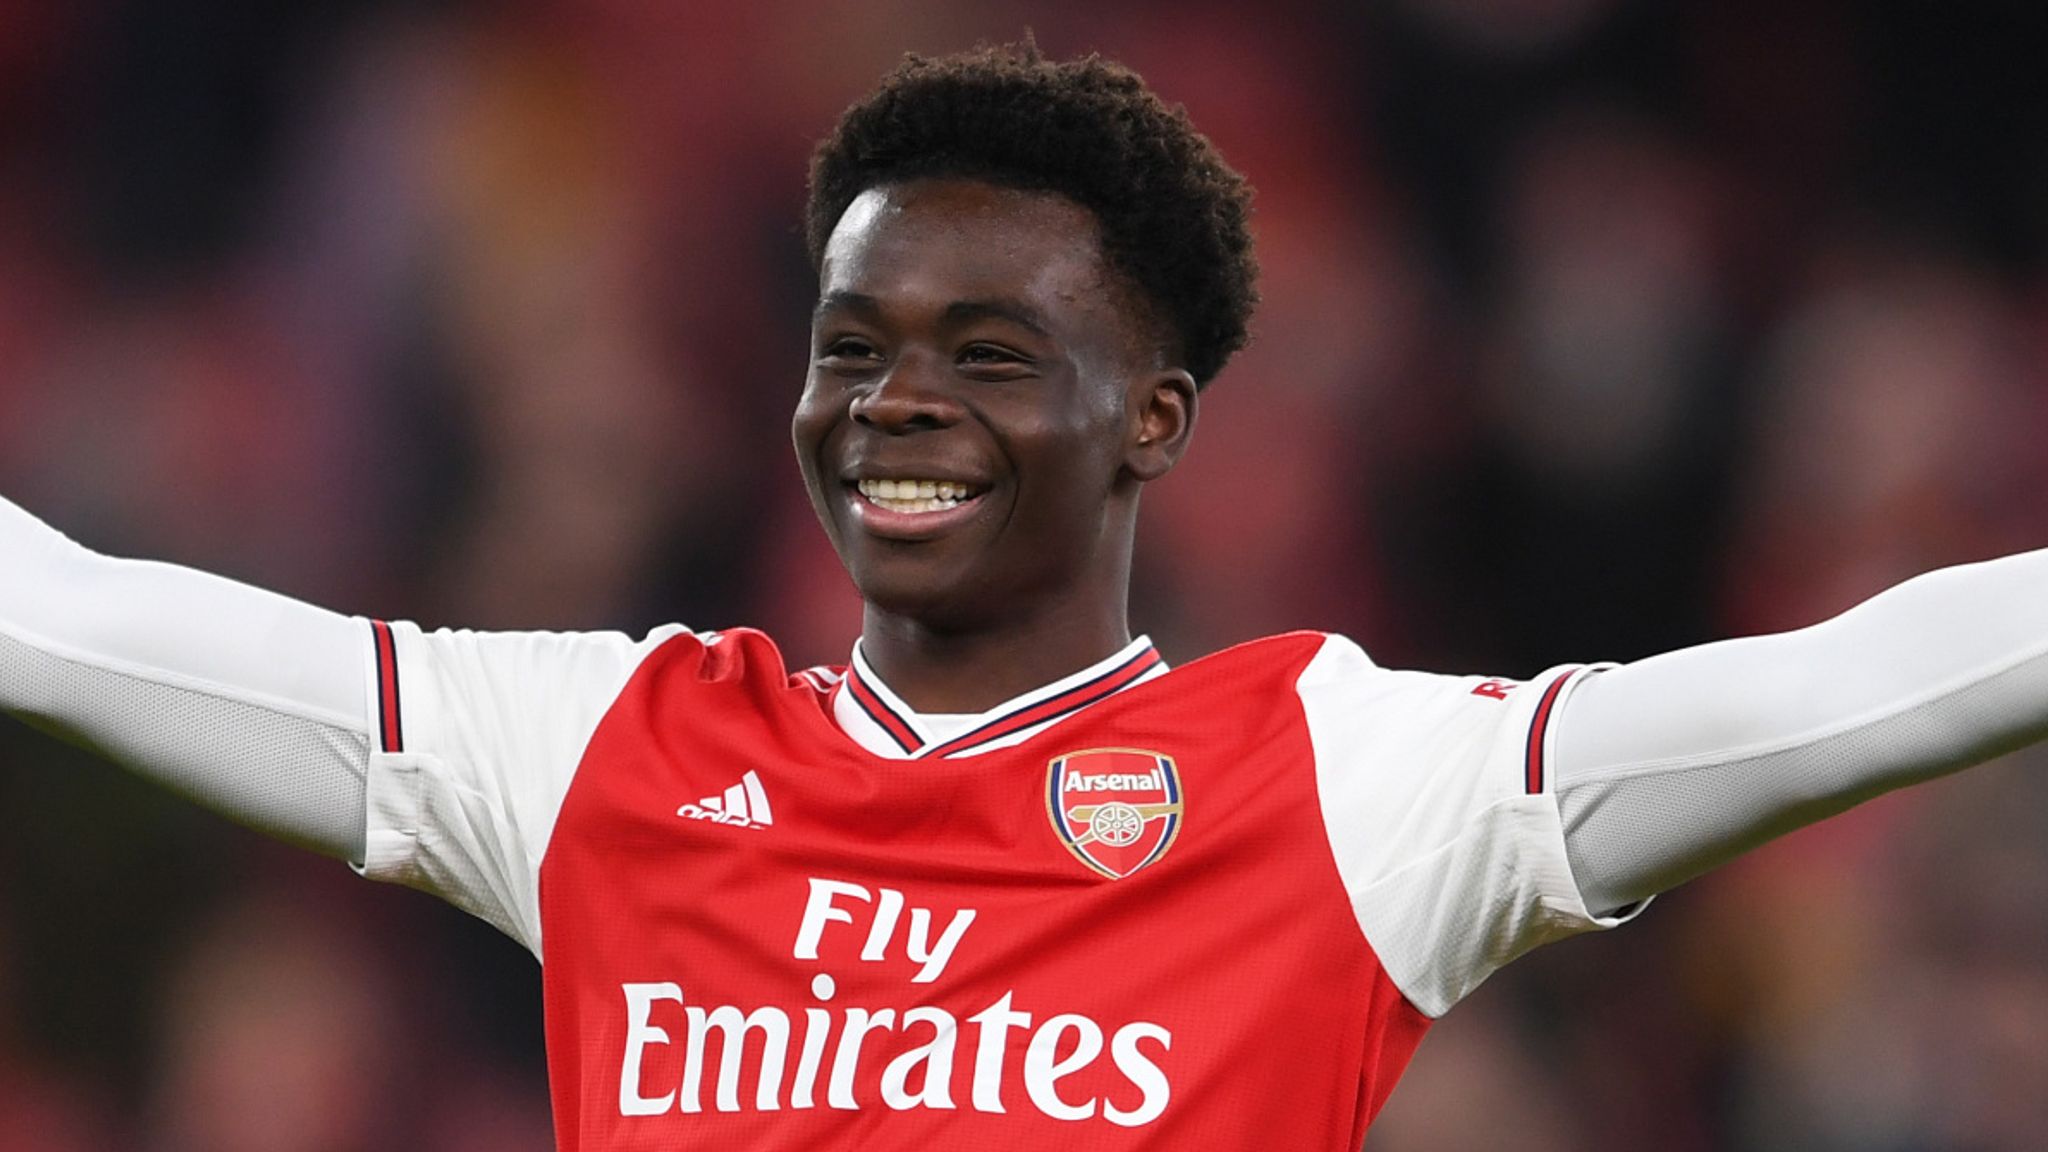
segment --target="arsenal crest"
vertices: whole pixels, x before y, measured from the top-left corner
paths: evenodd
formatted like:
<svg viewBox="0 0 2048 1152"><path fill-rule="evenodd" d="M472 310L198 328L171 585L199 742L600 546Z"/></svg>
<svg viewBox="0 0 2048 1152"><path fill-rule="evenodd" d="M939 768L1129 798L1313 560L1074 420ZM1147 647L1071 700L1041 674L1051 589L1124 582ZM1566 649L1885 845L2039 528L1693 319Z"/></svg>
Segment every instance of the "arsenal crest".
<svg viewBox="0 0 2048 1152"><path fill-rule="evenodd" d="M1061 842L1088 867L1114 880L1126 877L1161 858L1176 838L1183 817L1183 794L1175 761L1164 754L1142 750L1113 748L1071 752L1050 761L1047 786L1048 815Z"/></svg>

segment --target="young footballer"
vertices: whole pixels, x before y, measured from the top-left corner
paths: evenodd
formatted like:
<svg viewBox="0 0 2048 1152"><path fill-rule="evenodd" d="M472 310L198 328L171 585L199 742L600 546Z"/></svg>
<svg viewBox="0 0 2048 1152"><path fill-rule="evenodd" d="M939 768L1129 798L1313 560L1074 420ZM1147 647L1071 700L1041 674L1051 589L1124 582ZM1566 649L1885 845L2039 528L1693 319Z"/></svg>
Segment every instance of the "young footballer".
<svg viewBox="0 0 2048 1152"><path fill-rule="evenodd" d="M1026 47L907 62L849 112L815 155L807 223L820 286L794 448L819 518L866 602L862 634L845 667L792 669L761 633L664 628L650 635L476 634L349 618L190 570L101 557L0 501L0 703L242 821L447 899L497 925L542 959L557 1142L572 1149L1355 1149L1427 1028L1496 969L1537 945L1622 922L1656 894L1786 830L2048 734L2048 552L1925 575L1812 629L1695 648L1623 666L1561 665L1528 681L1384 670L1350 639L1311 631L1275 636L1172 667L1126 621L1139 500L1188 450L1202 391L1243 343L1255 294L1245 186L1189 124L1122 68L1096 59L1053 63Z"/></svg>

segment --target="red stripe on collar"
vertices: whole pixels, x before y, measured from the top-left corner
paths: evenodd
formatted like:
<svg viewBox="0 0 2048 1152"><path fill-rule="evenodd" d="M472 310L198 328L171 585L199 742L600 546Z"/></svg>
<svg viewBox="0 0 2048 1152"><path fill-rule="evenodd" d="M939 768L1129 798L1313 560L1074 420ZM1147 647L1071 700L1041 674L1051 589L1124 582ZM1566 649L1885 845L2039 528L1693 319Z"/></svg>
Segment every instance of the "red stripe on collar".
<svg viewBox="0 0 2048 1152"><path fill-rule="evenodd" d="M868 686L860 675L857 666L849 666L840 686L850 693L855 703L906 753L916 753L922 743L914 729Z"/></svg>
<svg viewBox="0 0 2048 1152"><path fill-rule="evenodd" d="M965 752L1075 712L1128 687L1160 664L1161 658L1154 647L1148 645L1124 662L1100 675L1050 698L1016 712L996 718L966 733L918 753L922 757L943 757Z"/></svg>

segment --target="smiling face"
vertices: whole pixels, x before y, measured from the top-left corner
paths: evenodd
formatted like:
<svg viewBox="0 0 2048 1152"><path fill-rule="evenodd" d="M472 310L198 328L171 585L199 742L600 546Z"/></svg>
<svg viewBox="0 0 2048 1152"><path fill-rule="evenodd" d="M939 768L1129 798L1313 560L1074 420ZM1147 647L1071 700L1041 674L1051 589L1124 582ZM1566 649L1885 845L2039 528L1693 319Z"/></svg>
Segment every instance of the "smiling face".
<svg viewBox="0 0 2048 1152"><path fill-rule="evenodd" d="M1112 607L1121 622L1139 486L1173 466L1191 429L1195 388L1185 372L1172 367L1134 295L1103 258L1094 216L1064 197L961 180L923 180L872 188L852 202L824 247L807 382L792 423L797 455L819 517L874 615L901 616L936 631L961 632Z"/></svg>

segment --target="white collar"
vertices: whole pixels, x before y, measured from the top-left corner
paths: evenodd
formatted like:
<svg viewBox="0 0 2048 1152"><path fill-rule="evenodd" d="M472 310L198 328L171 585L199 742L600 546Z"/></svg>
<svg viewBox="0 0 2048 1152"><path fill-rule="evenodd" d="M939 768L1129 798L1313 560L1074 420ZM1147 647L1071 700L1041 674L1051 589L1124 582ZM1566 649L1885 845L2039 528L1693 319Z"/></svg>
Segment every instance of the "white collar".
<svg viewBox="0 0 2048 1152"><path fill-rule="evenodd" d="M1164 674L1168 669L1148 638L1141 636L1112 656L1044 686L1015 697L981 713L963 717L920 714L908 706L873 672L857 642L846 674L832 690L833 716L842 730L873 754L894 759L963 757L1014 745L1082 710L1125 689Z"/></svg>

